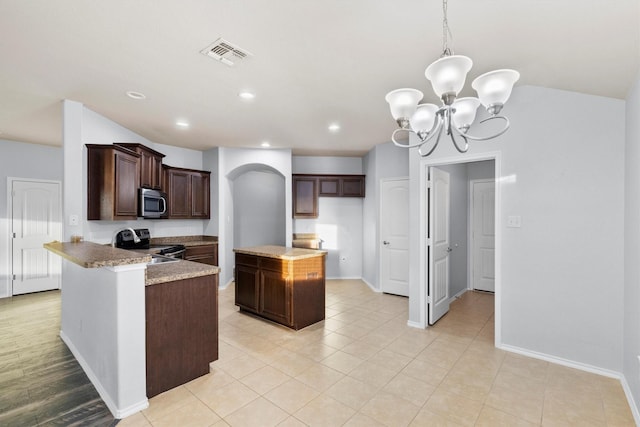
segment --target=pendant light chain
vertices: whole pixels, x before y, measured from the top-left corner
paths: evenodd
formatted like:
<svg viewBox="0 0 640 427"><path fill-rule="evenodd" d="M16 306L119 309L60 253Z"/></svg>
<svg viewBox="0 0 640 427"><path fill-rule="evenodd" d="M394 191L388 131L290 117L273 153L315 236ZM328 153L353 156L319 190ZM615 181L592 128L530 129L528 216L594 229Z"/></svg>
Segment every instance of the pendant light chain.
<svg viewBox="0 0 640 427"><path fill-rule="evenodd" d="M453 39L450 29L448 25L447 12L448 4L448 0L443 0L443 52L441 57L453 55L453 50L449 48L448 43L448 38Z"/></svg>

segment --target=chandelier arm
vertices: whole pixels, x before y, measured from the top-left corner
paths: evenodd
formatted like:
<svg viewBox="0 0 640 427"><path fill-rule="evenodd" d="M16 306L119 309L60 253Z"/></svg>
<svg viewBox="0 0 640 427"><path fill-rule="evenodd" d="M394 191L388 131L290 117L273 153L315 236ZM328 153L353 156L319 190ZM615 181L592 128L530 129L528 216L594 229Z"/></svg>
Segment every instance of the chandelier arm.
<svg viewBox="0 0 640 427"><path fill-rule="evenodd" d="M444 128L444 126L439 126L438 130L432 134L432 136L436 134L438 135L435 143L431 149L426 153L422 153L422 145L418 150L418 152L421 157L426 157L433 153L437 147L440 141L441 136Z"/></svg>
<svg viewBox="0 0 640 427"><path fill-rule="evenodd" d="M405 128L397 128L392 134L392 135L391 139L394 144L395 145L402 148L414 148L420 146L426 142L419 139L419 141L418 142L411 144L404 144L397 142L395 138L395 134L400 131L404 131L418 135L413 130Z"/></svg>
<svg viewBox="0 0 640 427"><path fill-rule="evenodd" d="M466 135L460 132L454 127L453 129L448 132L453 144L457 151L461 153L465 153L468 151L469 147L468 141ZM453 130L464 140L464 149L460 148L456 139L454 135L454 131Z"/></svg>
<svg viewBox="0 0 640 427"><path fill-rule="evenodd" d="M484 141L495 138L503 134L508 130L510 126L510 122L508 118L504 116L499 116L495 116L489 117L479 122L481 124L490 120L500 119L505 121L505 127L497 133L493 135L485 137L479 137L471 135L464 133L460 134L466 139L469 139L475 141Z"/></svg>
<svg viewBox="0 0 640 427"><path fill-rule="evenodd" d="M433 128L429 131L425 137L422 137L417 133L411 129L407 128L399 128L395 130L392 134L392 142L397 146L403 148L411 148L420 147L434 137L437 132L438 134L441 129L442 122L439 118L438 121L434 124ZM404 131L409 132L415 134L419 138L419 142L411 144L404 144L397 142L395 138L395 134L400 131Z"/></svg>

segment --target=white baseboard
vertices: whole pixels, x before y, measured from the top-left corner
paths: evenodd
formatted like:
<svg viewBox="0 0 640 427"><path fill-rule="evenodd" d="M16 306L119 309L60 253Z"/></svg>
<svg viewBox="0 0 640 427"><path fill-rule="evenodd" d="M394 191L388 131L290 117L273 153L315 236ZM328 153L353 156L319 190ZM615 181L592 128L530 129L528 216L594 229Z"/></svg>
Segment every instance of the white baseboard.
<svg viewBox="0 0 640 427"><path fill-rule="evenodd" d="M407 326L420 329L425 329L425 325L419 322L415 322L410 320L407 321Z"/></svg>
<svg viewBox="0 0 640 427"><path fill-rule="evenodd" d="M633 416L635 421L636 425L640 426L640 412L636 404L632 393L628 383L625 376L622 375L620 380L624 391Z"/></svg>
<svg viewBox="0 0 640 427"><path fill-rule="evenodd" d="M81 354L62 330L60 330L60 337L67 346L86 374L107 406L114 417L118 419L121 419L141 411L149 407L148 399L145 398L144 400L128 407L119 409L113 401L111 397L104 388L99 380Z"/></svg>
<svg viewBox="0 0 640 427"><path fill-rule="evenodd" d="M372 284L363 278L360 279L374 292L378 293L382 293L383 292L379 289L378 289Z"/></svg>
<svg viewBox="0 0 640 427"><path fill-rule="evenodd" d="M621 373L601 368L591 365L562 358L517 347L509 345L503 344L497 348L510 352L541 360L576 369L616 379L620 379L623 377Z"/></svg>
<svg viewBox="0 0 640 427"><path fill-rule="evenodd" d="M468 290L470 290L465 288L460 291L455 295L451 297L450 296L449 302L450 304L457 299L462 295L468 291Z"/></svg>
<svg viewBox="0 0 640 427"><path fill-rule="evenodd" d="M568 367L596 374L616 379L620 381L635 421L636 425L640 426L640 413L634 399L630 388L625 377L622 373L593 366L550 355L503 344L498 348L514 353L546 361Z"/></svg>

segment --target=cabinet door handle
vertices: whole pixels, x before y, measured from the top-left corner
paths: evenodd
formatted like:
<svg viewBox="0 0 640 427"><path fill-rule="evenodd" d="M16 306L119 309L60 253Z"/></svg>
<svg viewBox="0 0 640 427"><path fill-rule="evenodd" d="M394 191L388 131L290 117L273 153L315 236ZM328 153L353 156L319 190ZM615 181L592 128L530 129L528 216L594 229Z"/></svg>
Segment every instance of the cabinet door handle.
<svg viewBox="0 0 640 427"><path fill-rule="evenodd" d="M391 243L388 241L383 241L383 245L387 246L388 245Z"/></svg>

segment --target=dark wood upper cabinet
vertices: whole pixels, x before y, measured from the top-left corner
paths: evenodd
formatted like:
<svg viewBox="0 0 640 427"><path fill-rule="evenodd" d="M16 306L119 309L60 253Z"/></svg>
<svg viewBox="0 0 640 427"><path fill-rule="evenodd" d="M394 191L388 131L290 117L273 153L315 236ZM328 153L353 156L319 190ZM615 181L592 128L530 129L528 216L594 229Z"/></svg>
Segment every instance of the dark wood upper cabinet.
<svg viewBox="0 0 640 427"><path fill-rule="evenodd" d="M318 181L316 177L302 176L293 175L293 218L318 218Z"/></svg>
<svg viewBox="0 0 640 427"><path fill-rule="evenodd" d="M164 190L166 191L168 199L168 218L183 219L191 218L206 219L210 218L210 172L183 168L179 168L163 165L164 175Z"/></svg>
<svg viewBox="0 0 640 427"><path fill-rule="evenodd" d="M116 143L114 144L127 148L140 154L140 187L162 190L163 188L162 171L162 160L165 156L165 155L141 144L135 143Z"/></svg>
<svg viewBox="0 0 640 427"><path fill-rule="evenodd" d="M138 204L138 192L140 172L139 154L124 147L115 145L107 145L87 144L88 161L87 166L88 170L87 185L87 220L128 220L137 218Z"/></svg>
<svg viewBox="0 0 640 427"><path fill-rule="evenodd" d="M293 186L293 218L317 218L319 213L318 210L318 197L365 197L365 175L319 175L295 174L292 176Z"/></svg>

